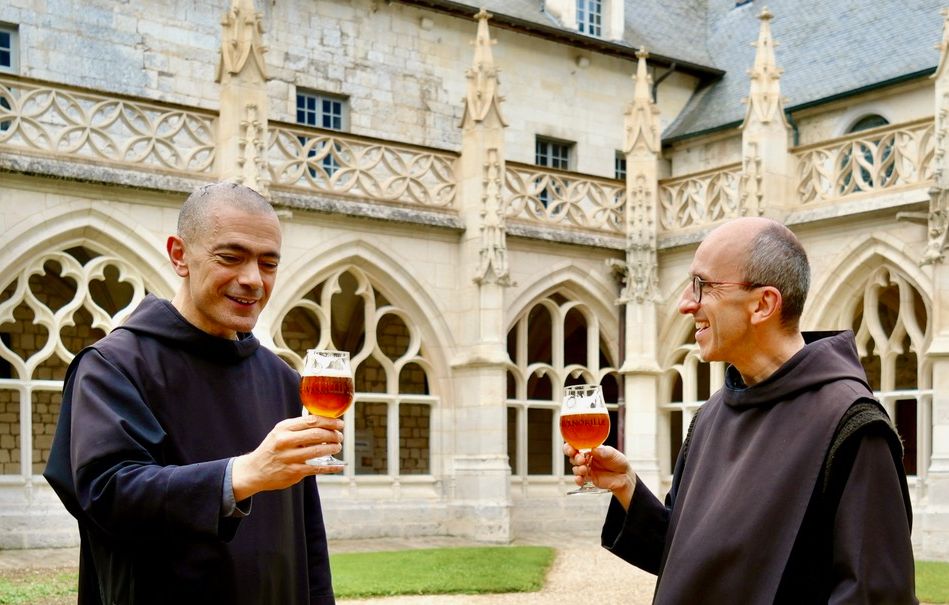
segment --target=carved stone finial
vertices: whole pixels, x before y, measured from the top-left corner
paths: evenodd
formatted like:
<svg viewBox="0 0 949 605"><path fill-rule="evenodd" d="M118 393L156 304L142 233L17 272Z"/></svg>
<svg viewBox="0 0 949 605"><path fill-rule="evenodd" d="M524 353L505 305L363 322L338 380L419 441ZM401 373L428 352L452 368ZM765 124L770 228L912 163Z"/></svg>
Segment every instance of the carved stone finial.
<svg viewBox="0 0 949 605"><path fill-rule="evenodd" d="M739 183L739 203L732 216L761 216L764 212L762 161L757 144L751 141L746 147L745 154L742 160L742 171Z"/></svg>
<svg viewBox="0 0 949 605"><path fill-rule="evenodd" d="M656 201L655 181L647 178L645 174L638 174L633 179L628 178L626 203L628 204L626 232L626 258L624 262L612 258L608 263L616 274L622 278L623 288L617 304L634 303L638 304L655 303L660 299L658 281Z"/></svg>
<svg viewBox="0 0 949 605"><path fill-rule="evenodd" d="M652 79L648 72L646 59L649 55L643 47L637 53L638 60L636 75L632 77L635 83L633 98L625 113L626 117L625 121L626 139L624 151L628 154L634 151L656 154L660 151L660 139L659 108L653 100L651 89Z"/></svg>
<svg viewBox="0 0 949 605"><path fill-rule="evenodd" d="M949 191L936 186L929 190L930 202L930 208L927 219L928 229L928 243L922 259L919 265L941 264L944 260L946 250L949 246Z"/></svg>
<svg viewBox="0 0 949 605"><path fill-rule="evenodd" d="M747 125L752 119L765 124L778 119L786 124L786 119L784 113L784 100L781 95L780 86L780 78L782 71L777 65L774 51L775 43L772 36L770 23L774 15L765 7L758 18L761 22L758 38L754 44L756 51L753 67L748 71L751 82L744 124Z"/></svg>
<svg viewBox="0 0 949 605"><path fill-rule="evenodd" d="M262 40L263 29L262 14L255 9L253 0L233 0L230 8L222 20L222 42L219 61L215 80L219 82L228 77L240 74L248 64L255 66L263 80L268 79L264 55L267 49Z"/></svg>
<svg viewBox="0 0 949 605"><path fill-rule="evenodd" d="M491 39L487 21L491 16L483 7L475 16L478 21L477 35L474 43L475 49L472 67L466 70L467 87L461 124L463 128L471 122L484 122L492 113L502 127L507 125L501 112L498 75L500 70L495 66L491 46L497 42Z"/></svg>
<svg viewBox="0 0 949 605"><path fill-rule="evenodd" d="M474 280L478 284L495 283L501 286L516 285L511 281L507 257L505 217L503 201L501 193L502 187L503 162L498 149L492 148L487 151L487 157L482 171L481 222L481 240L480 259Z"/></svg>
<svg viewBox="0 0 949 605"><path fill-rule="evenodd" d="M237 162L241 170L240 182L254 189L267 199L271 199L269 188L270 181L265 154L265 141L267 134L267 125L260 119L259 108L254 104L248 104L245 108L245 119L241 121L241 136L238 140L240 151Z"/></svg>

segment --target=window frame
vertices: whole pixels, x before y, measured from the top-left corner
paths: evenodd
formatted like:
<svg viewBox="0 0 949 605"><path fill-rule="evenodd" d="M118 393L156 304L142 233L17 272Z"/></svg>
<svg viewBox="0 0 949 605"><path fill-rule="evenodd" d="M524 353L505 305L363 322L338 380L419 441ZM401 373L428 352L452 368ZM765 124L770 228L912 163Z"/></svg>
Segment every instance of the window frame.
<svg viewBox="0 0 949 605"><path fill-rule="evenodd" d="M627 173L627 159L625 153L616 150L614 158L614 178L617 180L625 180Z"/></svg>
<svg viewBox="0 0 949 605"><path fill-rule="evenodd" d="M575 143L570 141L537 135L535 138L535 165L542 167L567 171L572 170L575 159ZM552 152L554 147L559 147L564 154L555 156ZM541 146L546 146L546 148L542 153Z"/></svg>
<svg viewBox="0 0 949 605"><path fill-rule="evenodd" d="M578 32L595 37L603 37L604 5L604 0L576 0L576 5L577 27Z"/></svg>
<svg viewBox="0 0 949 605"><path fill-rule="evenodd" d="M295 123L302 125L341 132L349 131L349 100L347 96L300 88L295 91ZM339 104L339 114L327 113L324 108L326 103ZM312 100L315 106L311 109L307 108L301 108L301 99ZM314 121L301 120L301 111L304 116L315 115ZM330 120L339 119L338 125L326 124L328 115Z"/></svg>
<svg viewBox="0 0 949 605"><path fill-rule="evenodd" d="M0 46L0 52L5 50L9 53L10 59L9 66L0 62L0 73L18 73L19 69L19 45L18 26L4 22L0 22L0 34L7 34L9 37L9 47L5 49Z"/></svg>

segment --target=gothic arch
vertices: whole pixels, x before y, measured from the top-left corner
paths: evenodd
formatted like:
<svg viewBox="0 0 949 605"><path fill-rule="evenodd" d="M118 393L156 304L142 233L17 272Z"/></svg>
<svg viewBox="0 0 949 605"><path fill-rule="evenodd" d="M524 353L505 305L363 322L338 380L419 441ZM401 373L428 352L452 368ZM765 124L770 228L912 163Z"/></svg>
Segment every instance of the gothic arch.
<svg viewBox="0 0 949 605"><path fill-rule="evenodd" d="M658 331L658 338L657 361L661 367L667 367L671 363L670 358L674 356L680 345L688 340L690 332L695 327L691 316L679 313L678 309L680 297L690 278L682 277L671 291L668 298L659 303L657 316L659 320Z"/></svg>
<svg viewBox="0 0 949 605"><path fill-rule="evenodd" d="M601 335L615 361L618 353L618 319L620 308L614 303L618 296L615 285L595 277L568 261L554 265L552 271L537 277L534 281L522 288L521 292L508 306L506 314L506 330L510 330L523 312L548 295L558 290L562 290L570 294L573 299L587 306L600 319Z"/></svg>
<svg viewBox="0 0 949 605"><path fill-rule="evenodd" d="M13 226L8 234L9 240L0 250L0 266L6 274L20 270L28 260L45 251L83 245L102 253L111 253L130 262L139 269L145 282L159 296L171 297L177 288L177 279L164 252L163 241L158 241L154 235L137 227L131 228L126 225L137 225L134 217L113 209L108 214L90 202L80 205L72 204L56 206L35 214Z"/></svg>
<svg viewBox="0 0 949 605"><path fill-rule="evenodd" d="M108 214L90 207L87 202L56 205L15 224L9 231L9 240L0 251L0 293L0 400L7 411L14 411L3 422L2 432L18 436L0 447L5 463L0 464L0 474L39 475L46 464L59 411L61 384L67 366L77 352L122 323L149 291L165 296L174 291L170 278L175 276L147 231L127 228L125 224L136 224L131 216Z"/></svg>
<svg viewBox="0 0 949 605"><path fill-rule="evenodd" d="M831 269L817 283L812 283L809 297L802 316L802 330L842 329L851 327L843 320L850 308L841 305L854 305L864 283L873 271L884 265L888 265L897 270L922 297L928 316L932 318L932 280L906 252L906 243L887 233L876 233L853 239L830 265Z"/></svg>
<svg viewBox="0 0 949 605"><path fill-rule="evenodd" d="M427 289L409 272L405 265L366 241L359 238L333 242L329 245L311 249L304 255L280 269L281 278L286 280L275 289L275 295L268 307L267 317L262 317L261 330L269 346L273 346L273 336L280 327L277 323L309 290L345 267L357 267L393 301L397 302L418 329L425 345L426 357L434 374L433 379L448 376L447 352L453 347L452 331L445 321L443 310L429 294Z"/></svg>

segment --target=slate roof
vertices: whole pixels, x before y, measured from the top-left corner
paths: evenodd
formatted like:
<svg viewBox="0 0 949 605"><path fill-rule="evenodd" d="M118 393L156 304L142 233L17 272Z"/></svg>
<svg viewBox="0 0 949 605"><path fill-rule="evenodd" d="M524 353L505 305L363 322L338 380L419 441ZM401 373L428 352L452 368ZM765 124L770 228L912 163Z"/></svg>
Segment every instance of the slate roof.
<svg viewBox="0 0 949 605"><path fill-rule="evenodd" d="M778 66L783 69L780 85L787 109L934 69L938 65L939 53L933 46L941 40L943 19L940 12L945 0L782 0L756 1L736 8L734 0L708 0L706 45L713 65L724 70L725 75L692 98L687 106L662 135L666 141L738 123L744 118L745 106L739 101L748 96L749 80L747 72L753 64L755 48L750 44L757 40L760 23L757 17L765 5L773 13L772 34L777 43L775 53Z"/></svg>

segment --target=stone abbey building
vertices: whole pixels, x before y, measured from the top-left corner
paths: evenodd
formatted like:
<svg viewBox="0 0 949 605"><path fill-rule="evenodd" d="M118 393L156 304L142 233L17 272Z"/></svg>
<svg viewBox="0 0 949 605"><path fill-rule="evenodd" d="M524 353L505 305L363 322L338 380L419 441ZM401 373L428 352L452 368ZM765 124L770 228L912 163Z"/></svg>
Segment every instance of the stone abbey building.
<svg viewBox="0 0 949 605"><path fill-rule="evenodd" d="M170 298L179 283L163 252L181 203L193 187L221 179L240 181L263 192L277 209L284 228L284 255L274 295L255 332L262 341L298 369L306 347L348 349L354 358L357 397L345 420L344 474L319 478L330 537L459 535L496 543L534 532L594 532L601 522L605 497L565 498L572 481L560 449L559 400L566 384L603 383L613 419L609 443L622 448L651 488L663 494L691 415L722 382L723 366L698 358L691 319L676 312L694 249L711 227L734 216L762 215L782 220L801 237L813 264L813 284L802 325L805 330L853 329L870 382L901 432L914 507L914 544L919 557L949 558L949 36L940 2L928 0L698 0L391 0L6 0L0 4L0 549L76 543L75 526L41 476L52 440L65 368L76 353L122 322L147 292Z"/></svg>

